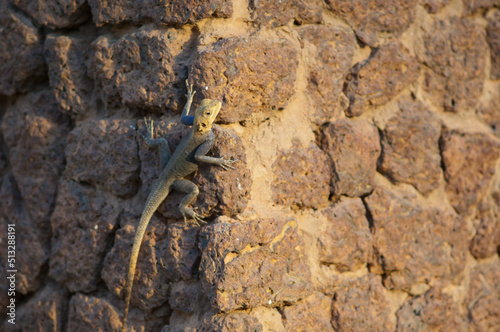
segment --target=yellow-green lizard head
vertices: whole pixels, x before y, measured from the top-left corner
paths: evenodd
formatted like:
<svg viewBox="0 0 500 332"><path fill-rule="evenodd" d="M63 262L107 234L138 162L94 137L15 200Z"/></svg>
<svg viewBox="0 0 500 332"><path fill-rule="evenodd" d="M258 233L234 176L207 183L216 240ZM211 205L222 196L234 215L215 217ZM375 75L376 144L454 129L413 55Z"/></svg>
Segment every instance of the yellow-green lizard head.
<svg viewBox="0 0 500 332"><path fill-rule="evenodd" d="M218 115L222 105L220 101L213 100L207 99L203 99L198 107L195 111L194 120L193 124L196 132L203 133L210 131L213 123Z"/></svg>

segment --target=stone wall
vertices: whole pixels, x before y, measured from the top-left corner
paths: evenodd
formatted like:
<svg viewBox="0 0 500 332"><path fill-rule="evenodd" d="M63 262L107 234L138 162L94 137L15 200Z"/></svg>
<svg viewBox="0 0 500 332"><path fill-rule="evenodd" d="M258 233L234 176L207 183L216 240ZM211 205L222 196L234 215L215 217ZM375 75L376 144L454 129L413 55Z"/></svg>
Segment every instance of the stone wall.
<svg viewBox="0 0 500 332"><path fill-rule="evenodd" d="M135 228L159 166L157 151L148 149L140 133L145 133L144 116L155 119L155 132L175 147L187 131L178 120L186 98L185 79L195 84L195 107L203 97L224 102L215 132L217 142L210 155L239 159L234 171L203 164L192 179L201 188L195 207L209 222L204 226L185 225L177 208L182 195L172 193L151 220L140 252L129 320L129 331L494 331L500 323L500 1L496 0L324 0L188 0L127 1L71 0L0 0L0 172L1 266L0 313L7 318L7 224L16 224L16 325L3 321L4 331L117 331L121 325L125 279Z"/></svg>

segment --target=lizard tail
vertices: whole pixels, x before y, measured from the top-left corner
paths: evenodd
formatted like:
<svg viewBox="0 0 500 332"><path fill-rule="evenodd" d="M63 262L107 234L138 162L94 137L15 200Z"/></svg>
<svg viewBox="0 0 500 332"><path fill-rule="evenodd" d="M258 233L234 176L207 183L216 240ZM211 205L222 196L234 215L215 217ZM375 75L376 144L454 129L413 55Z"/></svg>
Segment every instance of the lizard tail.
<svg viewBox="0 0 500 332"><path fill-rule="evenodd" d="M135 234L129 265L129 269L125 289L125 306L123 318L122 332L126 332L126 325L131 297L131 293L136 269L136 265L141 244L147 227L152 216L156 210L169 193L171 183L169 182L159 187L153 188L149 197L148 198Z"/></svg>

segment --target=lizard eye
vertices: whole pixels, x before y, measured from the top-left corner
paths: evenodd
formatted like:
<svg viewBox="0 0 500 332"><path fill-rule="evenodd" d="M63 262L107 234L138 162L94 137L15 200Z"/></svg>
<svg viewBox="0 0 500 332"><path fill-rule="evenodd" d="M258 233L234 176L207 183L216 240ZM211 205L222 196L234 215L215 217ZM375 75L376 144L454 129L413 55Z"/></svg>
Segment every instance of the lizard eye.
<svg viewBox="0 0 500 332"><path fill-rule="evenodd" d="M204 123L201 124L202 127L206 127L206 124Z"/></svg>

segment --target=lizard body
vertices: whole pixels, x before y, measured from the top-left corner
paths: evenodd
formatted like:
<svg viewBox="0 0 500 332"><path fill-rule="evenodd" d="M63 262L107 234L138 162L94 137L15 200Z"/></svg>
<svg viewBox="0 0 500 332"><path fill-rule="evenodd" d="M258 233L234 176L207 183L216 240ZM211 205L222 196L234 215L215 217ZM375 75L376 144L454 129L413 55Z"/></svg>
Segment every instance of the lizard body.
<svg viewBox="0 0 500 332"><path fill-rule="evenodd" d="M125 306L123 318L122 332L125 332L133 283L139 251L147 226L153 214L172 189L179 191L186 194L179 206L185 221L187 216L192 217L195 223L204 222L201 217L188 206L195 200L199 192L198 187L192 182L183 178L197 170L199 162L204 162L219 165L225 169L233 168L230 164L237 161L211 157L205 155L211 148L215 142L212 125L221 108L221 102L207 99L202 100L199 107L195 111L195 116L188 116L194 93L191 87L186 80L187 90L187 102L184 108L181 118L182 123L193 127L188 136L181 141L172 155L167 141L162 138L153 140L153 121L146 121L147 136L142 136L149 147L158 147L160 151L160 162L162 170L148 197L139 222L134 239L129 265L129 269L125 289Z"/></svg>

